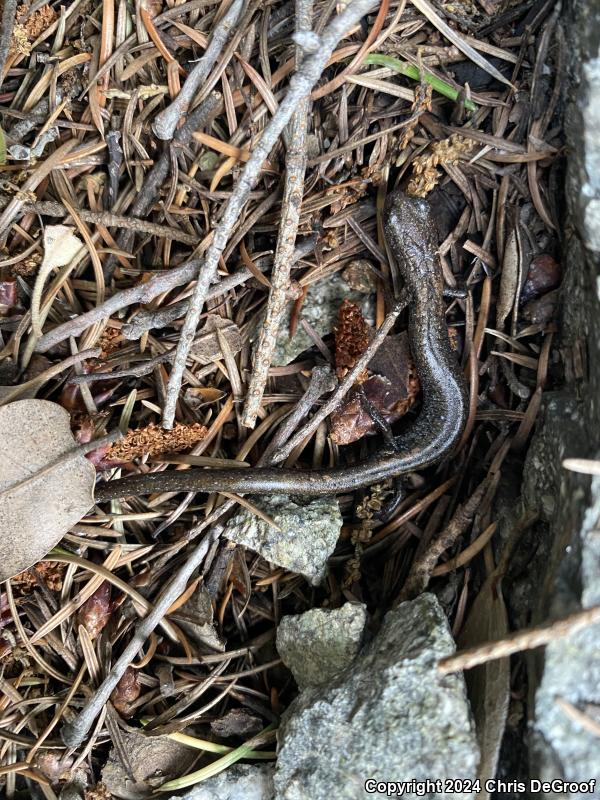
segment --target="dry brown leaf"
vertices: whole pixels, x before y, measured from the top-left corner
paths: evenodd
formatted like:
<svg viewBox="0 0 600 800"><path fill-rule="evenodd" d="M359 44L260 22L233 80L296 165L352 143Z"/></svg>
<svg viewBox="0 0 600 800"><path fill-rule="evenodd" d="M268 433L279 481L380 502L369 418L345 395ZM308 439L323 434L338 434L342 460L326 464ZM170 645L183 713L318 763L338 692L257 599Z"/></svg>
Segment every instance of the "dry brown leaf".
<svg viewBox="0 0 600 800"><path fill-rule="evenodd" d="M478 777L484 787L485 781L495 778L499 754L507 718L510 695L510 658L500 658L464 672L476 726L477 737L481 754ZM508 619L497 570L488 577L474 602L458 642L460 649L503 638L508 633ZM487 800L489 792L484 789L478 793L478 800Z"/></svg>
<svg viewBox="0 0 600 800"><path fill-rule="evenodd" d="M513 227L509 235L505 246L500 287L496 313L496 326L499 330L503 330L505 321L511 312L514 304L517 293L519 280L519 256L517 234Z"/></svg>
<svg viewBox="0 0 600 800"><path fill-rule="evenodd" d="M59 405L48 401L29 399L10 403L0 408L0 526L3 534L0 580L8 579L36 563L55 547L63 536L93 505L94 467L77 449L70 428L69 414Z"/></svg>

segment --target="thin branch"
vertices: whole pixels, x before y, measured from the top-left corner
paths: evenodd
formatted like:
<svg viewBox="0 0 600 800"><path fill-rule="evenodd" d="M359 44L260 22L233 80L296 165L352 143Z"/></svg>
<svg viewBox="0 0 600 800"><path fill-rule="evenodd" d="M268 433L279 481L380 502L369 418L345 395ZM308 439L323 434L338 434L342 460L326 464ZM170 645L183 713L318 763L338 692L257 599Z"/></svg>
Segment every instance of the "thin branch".
<svg viewBox="0 0 600 800"><path fill-rule="evenodd" d="M479 645L466 649L441 660L438 664L438 672L443 675L474 667L487 662L509 656L515 653L546 645L560 638L571 635L585 628L600 622L600 604L571 614L548 624L537 626L514 633L500 640Z"/></svg>
<svg viewBox="0 0 600 800"><path fill-rule="evenodd" d="M178 95L168 107L157 115L152 126L157 138L164 140L171 140L178 123L186 114L192 102L197 91L207 78L239 18L244 4L244 0L233 0L227 12L216 27L204 55L189 74Z"/></svg>
<svg viewBox="0 0 600 800"><path fill-rule="evenodd" d="M107 211L95 212L77 208L76 212L83 221L107 227L117 227L170 239L195 246L198 242L198 237L168 226L155 223L129 215L125 216L111 213ZM63 204L55 201L41 201L34 203L26 203L22 209L23 213L32 212L47 216L58 217L68 216L69 212Z"/></svg>
<svg viewBox="0 0 600 800"><path fill-rule="evenodd" d="M406 305L406 299L402 296L393 309L386 317L367 348L355 365L346 375L332 396L310 420L283 446L273 455L272 462L275 464L285 460L297 446L301 444L306 438L314 433L323 420L337 409L345 395L352 387L381 345L394 324L398 316Z"/></svg>
<svg viewBox="0 0 600 800"><path fill-rule="evenodd" d="M156 310L142 310L131 322L122 326L121 332L128 340L138 340L147 330L164 328L186 315L191 301L187 298L179 302ZM207 299L211 299L222 295L234 288L243 284L254 276L246 267L223 279L208 292ZM301 242L293 253L291 260L292 266L315 249L317 237L316 233ZM270 259L261 263L257 262L255 266L262 272L267 271L271 266Z"/></svg>
<svg viewBox="0 0 600 800"><path fill-rule="evenodd" d="M17 0L4 0L2 16L0 23L0 88L3 82L4 73L11 43L16 16Z"/></svg>
<svg viewBox="0 0 600 800"><path fill-rule="evenodd" d="M313 48L316 52L306 60L299 70L292 78L286 96L264 131L262 136L245 166L238 183L227 204L206 255L204 266L200 274L191 299L190 308L181 331L177 352L167 387L165 407L163 413L163 426L168 429L173 427L176 407L188 353L192 345L202 309L204 305L209 287L215 278L219 261L243 207L262 170L262 166L300 102L307 96L321 75L338 41L376 4L376 0L354 0L341 14L332 21L321 37L313 36Z"/></svg>
<svg viewBox="0 0 600 800"><path fill-rule="evenodd" d="M118 292L101 304L53 329L40 338L35 348L36 352L46 352L72 336L77 336L90 326L107 318L121 310L137 303L146 304L160 295L195 279L202 264L202 260L192 260L170 270L162 271L148 281ZM152 318L152 312L146 317L146 312L140 312L140 329L135 327L138 322L138 317L128 326L124 326L123 333L129 339L139 338L145 331L153 327L162 327L183 316L189 305L189 299L156 312L156 316ZM245 268L229 276L213 286L206 296L208 300L222 295L254 276ZM294 260L300 260L314 249L316 242L316 234L309 237L299 245L294 254ZM172 317L170 309L177 309L176 315ZM150 319L157 324L148 324ZM133 334L139 330L138 336Z"/></svg>
<svg viewBox="0 0 600 800"><path fill-rule="evenodd" d="M203 561L212 544L220 534L220 528L214 528L212 532L206 535L190 554L168 584L148 615L137 623L134 635L123 651L120 657L113 665L108 675L86 704L80 713L73 722L63 727L61 734L63 741L70 747L78 747L85 738L94 721L101 711L128 666L132 663L148 637L161 622L168 610L184 591L190 578Z"/></svg>
<svg viewBox="0 0 600 800"><path fill-rule="evenodd" d="M266 312L253 351L252 370L242 422L245 427L254 427L267 382L268 374L277 340L277 336L288 299L292 255L297 233L304 190L304 182L307 160L307 146L308 116L311 98L307 96L301 101L290 122L289 141L286 157L286 171L281 216L276 251ZM311 31L313 5L312 0L296 0L296 32L307 32ZM297 64L301 65L301 49L296 47Z"/></svg>

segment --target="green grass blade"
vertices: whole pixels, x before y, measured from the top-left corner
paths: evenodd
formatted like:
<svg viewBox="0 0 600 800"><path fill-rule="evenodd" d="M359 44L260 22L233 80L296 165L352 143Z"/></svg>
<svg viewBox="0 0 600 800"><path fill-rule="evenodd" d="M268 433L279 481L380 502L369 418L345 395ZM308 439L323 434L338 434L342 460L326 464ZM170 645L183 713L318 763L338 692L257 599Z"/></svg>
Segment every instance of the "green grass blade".
<svg viewBox="0 0 600 800"><path fill-rule="evenodd" d="M365 57L363 63L369 65L374 65L387 67L404 76L416 81L420 80L420 74L418 68L414 65L384 54L371 53ZM431 73L425 72L424 79L427 83L431 85L434 91L456 102L459 98L459 91L441 79ZM477 110L477 105L470 100L464 100L464 105L466 109L472 112Z"/></svg>

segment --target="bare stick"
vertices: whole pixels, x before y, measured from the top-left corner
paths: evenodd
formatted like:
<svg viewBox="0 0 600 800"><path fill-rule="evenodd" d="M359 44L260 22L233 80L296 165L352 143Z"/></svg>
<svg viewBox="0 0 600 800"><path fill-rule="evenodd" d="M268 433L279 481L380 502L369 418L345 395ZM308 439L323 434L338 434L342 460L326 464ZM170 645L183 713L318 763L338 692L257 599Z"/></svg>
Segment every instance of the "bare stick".
<svg viewBox="0 0 600 800"><path fill-rule="evenodd" d="M353 367L346 375L332 396L310 420L283 446L273 455L272 462L276 464L286 459L292 451L317 429L321 422L337 408L346 394L352 387L381 345L394 324L398 316L407 303L403 295L393 309L386 317L368 347Z"/></svg>
<svg viewBox="0 0 600 800"><path fill-rule="evenodd" d="M438 673L446 674L472 668L478 665L497 659L506 657L518 652L532 649L549 644L557 639L570 635L591 625L600 623L600 606L594 606L571 614L548 624L537 626L514 633L501 640L471 647L441 660L438 664Z"/></svg>
<svg viewBox="0 0 600 800"><path fill-rule="evenodd" d="M171 140L178 123L186 114L197 91L207 78L239 18L245 0L233 0L227 12L216 27L204 55L189 74L178 95L168 107L157 115L152 126L157 138L164 140Z"/></svg>
<svg viewBox="0 0 600 800"><path fill-rule="evenodd" d="M149 310L143 310L129 323L122 326L121 333L128 339L137 341L147 330L162 328L185 316L191 302L187 298L179 302L153 311ZM254 277L248 269L242 268L213 286L207 294L207 299L218 297ZM300 243L294 252L291 260L293 265L309 253L313 251L317 240L317 235L313 234ZM256 262L257 268L262 272L268 270L271 265L270 261Z"/></svg>
<svg viewBox="0 0 600 800"><path fill-rule="evenodd" d="M0 23L0 86L2 85L6 63L10 47L15 20L16 16L17 0L4 0L2 16Z"/></svg>
<svg viewBox="0 0 600 800"><path fill-rule="evenodd" d="M308 96L301 101L291 119L289 129L289 144L286 156L286 172L279 232L266 313L253 350L252 370L242 422L245 427L254 427L264 392L282 318L287 304L292 255L297 233L304 190L304 180L307 161L307 148L306 141L310 100ZM312 25L312 0L296 0L296 32L310 32ZM301 64L301 48L296 47L297 64Z"/></svg>
<svg viewBox="0 0 600 800"><path fill-rule="evenodd" d="M83 314L56 327L40 338L35 348L37 352L45 352L72 336L77 336L90 326L135 303L147 304L158 296L195 279L202 264L202 260L192 260L170 270L162 271L148 281L118 292L103 303ZM236 286L240 285L253 276L248 270L244 268L222 280L208 292L207 299L220 296ZM163 326L184 315L190 300L186 300L181 303L163 310L167 321L163 322ZM299 245L293 257L298 260L313 251L317 237L312 236ZM138 336L134 336L131 330L125 334L129 339L138 338L144 332L152 327L162 326L149 324L141 328ZM177 308L177 314L173 317L168 317L169 308ZM161 313L156 311L158 319L164 319L158 316Z"/></svg>
<svg viewBox="0 0 600 800"><path fill-rule="evenodd" d="M198 241L197 235L192 235L171 227L151 222L132 216L117 215L107 211L95 212L77 208L76 211L83 221L108 227L125 228L132 230L178 241L195 246ZM62 217L70 215L68 209L61 203L54 201L40 201L40 202L24 204L22 212L33 212L48 216Z"/></svg>
<svg viewBox="0 0 600 800"><path fill-rule="evenodd" d="M207 534L195 548L166 587L147 616L138 622L133 636L118 660L113 665L110 672L73 722L63 727L61 734L63 741L70 747L78 747L84 739L95 719L101 711L124 672L134 659L149 636L162 620L169 608L185 590L189 579L205 557L212 543L220 534L220 528L215 528L211 533Z"/></svg>
<svg viewBox="0 0 600 800"><path fill-rule="evenodd" d="M162 271L147 282L136 285L128 289L116 293L104 302L85 313L56 327L41 337L35 348L37 352L45 352L71 336L76 336L93 324L110 316L120 310L136 303L146 304L164 292L168 292L177 286L188 283L195 278L202 261L197 259L185 263L175 269Z"/></svg>
<svg viewBox="0 0 600 800"><path fill-rule="evenodd" d="M173 427L176 407L187 357L195 336L197 326L210 284L214 281L219 261L243 207L262 170L262 166L298 105L309 93L321 75L333 50L346 31L352 27L376 4L376 0L353 0L342 13L331 22L321 37L313 37L312 48L314 53L291 79L287 94L264 131L262 136L246 164L236 187L227 204L206 255L204 266L200 274L191 299L190 308L181 331L177 352L167 387L165 407L163 413L163 426L168 429Z"/></svg>

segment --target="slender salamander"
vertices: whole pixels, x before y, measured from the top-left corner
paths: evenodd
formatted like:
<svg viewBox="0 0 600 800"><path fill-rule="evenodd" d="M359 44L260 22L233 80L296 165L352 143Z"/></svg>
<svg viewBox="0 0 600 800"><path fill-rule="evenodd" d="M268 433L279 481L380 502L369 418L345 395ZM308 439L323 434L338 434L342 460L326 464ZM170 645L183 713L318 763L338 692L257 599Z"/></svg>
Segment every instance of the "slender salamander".
<svg viewBox="0 0 600 800"><path fill-rule="evenodd" d="M450 344L445 316L442 273L436 252L435 227L429 202L395 191L387 199L384 214L385 236L396 258L409 295L409 330L411 349L423 391L422 407L418 418L410 428L395 438L395 448L381 451L369 459L352 466L303 471L275 468L229 469L195 469L138 475L98 485L95 492L96 501L166 491L230 492L259 494L282 493L305 495L322 495L351 491L436 463L451 451L461 436L467 417L468 405L465 381Z"/></svg>

